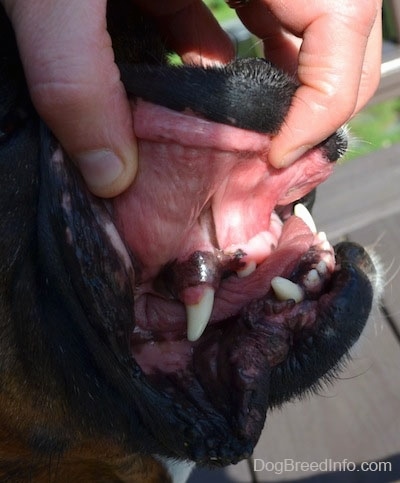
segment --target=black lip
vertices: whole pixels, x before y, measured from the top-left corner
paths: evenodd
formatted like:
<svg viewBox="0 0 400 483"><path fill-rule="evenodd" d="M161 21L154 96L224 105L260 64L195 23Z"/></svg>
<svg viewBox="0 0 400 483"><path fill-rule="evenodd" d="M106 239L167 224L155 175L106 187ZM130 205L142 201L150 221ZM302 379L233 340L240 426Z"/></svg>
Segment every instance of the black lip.
<svg viewBox="0 0 400 483"><path fill-rule="evenodd" d="M140 98L158 105L180 112L189 110L211 121L261 133L274 134L278 132L285 119L298 86L293 79L264 58L238 59L224 66L195 67L190 65L183 68L166 65L119 64L121 79L128 94L133 98ZM344 129L340 129L316 146L322 148L328 161L333 162L340 158L347 150L347 137Z"/></svg>
<svg viewBox="0 0 400 483"><path fill-rule="evenodd" d="M197 347L194 356L194 374L185 375L184 380L177 378L172 383L182 389L190 405L185 408L183 402L174 415L183 423L182 438L190 432L185 450L187 455L197 463L218 466L234 463L251 454L264 425L267 410L316 389L324 382L329 382L344 363L349 349L361 334L369 315L373 294L370 278L375 270L371 260L363 248L357 244L346 242L334 246L339 269L332 277L329 290L318 302L318 317L312 328L297 333L284 361L272 368L268 361L271 356L271 347L280 350L291 336L285 327L275 327L267 322L263 304L252 304L248 312L244 311L222 330L211 330Z"/></svg>
<svg viewBox="0 0 400 483"><path fill-rule="evenodd" d="M338 270L332 276L328 292L318 300L318 317L312 328L298 332L295 345L284 340L291 333L285 328L271 332L272 323L265 328L265 312L245 309L218 335L218 327L200 342L194 353L193 369L172 379L162 376L146 377L129 356L129 349L124 342L131 326L130 314L126 313L125 324L121 327L121 310L115 311L115 326L102 315L105 309L94 292L93 277L100 283L109 278L108 287L114 287L114 293L106 292L106 305L129 311L132 306L129 286L115 285L111 275L123 271L117 256L101 232L101 227L87 231L87 223L95 223L91 206L100 206L102 202L85 191L71 166L65 165L66 171L55 166L49 170L48 162L44 167L43 179L48 189L46 206L52 206L51 218L45 217L54 226L45 230L47 243L50 232L59 232L58 241L62 240L69 270L81 275L74 278L76 293L88 295L82 299L87 314L97 314L87 321L88 337L82 332L93 358L93 362L113 385L125 387L123 400L138 413L156 453L191 459L199 463L221 466L236 462L250 455L263 428L267 410L318 386L321 380L329 379L342 362L346 353L359 336L367 320L372 303L373 293L369 277L374 274L373 263L362 247L349 242L338 244L335 248ZM86 266L93 258L93 252L104 255L109 265L107 272L98 272L98 264ZM288 347L288 354L279 354L279 365L269 364L271 347ZM81 246L71 246L65 235L67 226L74 232ZM74 205L67 212L63 208L63 192L70 192ZM165 415L162 427L153 427L152 414L161 412ZM119 370L113 375L109 370L116 365L107 360L106 355L118 359ZM97 339L94 331L99 332L103 348L100 352L93 344ZM212 353L212 343L219 343L216 359ZM69 336L60 341L66 349ZM69 215L79 216L78 220L68 219ZM132 427L130 432L134 435L137 430ZM116 332L122 334L120 339L116 338ZM98 239L91 236L98 232ZM215 376L208 377L215 370Z"/></svg>
<svg viewBox="0 0 400 483"><path fill-rule="evenodd" d="M333 274L331 282L332 289L329 296L319 301L319 316L312 332L305 330L297 341L285 362L272 370L269 403L271 407L280 405L284 402L296 397L321 385L323 381L329 381L340 368L348 351L359 337L367 321L371 308L373 297L373 288L370 280L375 274L375 268L367 252L359 244L348 242L341 242L334 247L337 263L341 269Z"/></svg>
<svg viewBox="0 0 400 483"><path fill-rule="evenodd" d="M225 66L203 68L187 66L180 68L176 66L120 65L121 78L127 92L131 95L177 111L190 110L212 121L263 133L274 133L278 131L288 111L297 86L289 76L276 68L273 64L264 59L252 58L250 59L239 59ZM179 91L175 86L180 85Z"/></svg>

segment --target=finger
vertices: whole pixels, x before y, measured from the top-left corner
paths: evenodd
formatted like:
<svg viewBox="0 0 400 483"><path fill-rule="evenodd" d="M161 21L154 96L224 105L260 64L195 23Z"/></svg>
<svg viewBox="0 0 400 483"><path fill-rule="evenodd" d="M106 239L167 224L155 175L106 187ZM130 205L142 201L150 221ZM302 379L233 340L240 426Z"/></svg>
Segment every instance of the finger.
<svg viewBox="0 0 400 483"><path fill-rule="evenodd" d="M278 67L293 75L297 72L298 56L301 44L301 39L293 35L283 28L281 24L273 14L262 4L257 7L257 0L252 0L251 5L250 3L237 10L237 14L242 21L252 33L263 41L264 51L264 56ZM253 15L253 7L255 7L257 15Z"/></svg>
<svg viewBox="0 0 400 483"><path fill-rule="evenodd" d="M379 85L381 75L382 51L382 15L377 15L375 22L368 40L362 71L361 81L358 94L357 104L352 115L354 115L362 109L372 97Z"/></svg>
<svg viewBox="0 0 400 483"><path fill-rule="evenodd" d="M228 37L204 3L198 0L180 0L166 3L161 9L158 1L136 0L139 4L155 17L159 28L167 39L168 45L181 56L184 62L205 65L217 62L226 63L233 59L235 54L232 43Z"/></svg>
<svg viewBox="0 0 400 483"><path fill-rule="evenodd" d="M9 0L7 7L16 32L20 52L32 98L39 113L77 164L89 187L96 194L104 197L115 196L131 184L137 170L137 150L133 132L131 113L125 91L119 79L119 72L115 64L110 39L106 29L106 0L52 0L16 1Z"/></svg>
<svg viewBox="0 0 400 483"><path fill-rule="evenodd" d="M235 54L233 46L227 34L223 31L214 17L204 4L196 2L179 12L174 16L165 18L165 27L169 34L171 45L186 63L203 64L218 62L226 63L233 59Z"/></svg>
<svg viewBox="0 0 400 483"><path fill-rule="evenodd" d="M283 27L303 40L298 60L298 78L301 84L296 93L285 123L272 143L269 158L271 163L277 167L287 166L293 162L308 149L322 141L349 119L356 107L368 37L375 17L379 14L379 2L371 2L354 3L349 0L338 2L300 0L296 1L296 15L292 15L293 1L274 1L254 0L239 13L250 30L257 24L256 18L260 13L260 9L268 7Z"/></svg>

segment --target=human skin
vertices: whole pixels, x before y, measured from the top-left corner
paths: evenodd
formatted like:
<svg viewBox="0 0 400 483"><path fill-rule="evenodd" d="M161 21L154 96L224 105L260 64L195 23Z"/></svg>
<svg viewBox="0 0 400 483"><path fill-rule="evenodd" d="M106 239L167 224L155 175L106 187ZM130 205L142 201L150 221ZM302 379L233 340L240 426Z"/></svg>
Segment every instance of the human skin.
<svg viewBox="0 0 400 483"><path fill-rule="evenodd" d="M111 42L106 26L106 0L0 0L13 24L32 99L38 111L79 167L90 190L98 196L112 197L121 193L133 182L138 164L137 147L128 100L115 63ZM381 0L295 0L251 0L236 11L246 27L264 41L266 57L297 77L300 83L285 123L272 142L268 160L277 168L291 164L310 147L322 141L362 108L372 96L379 82L381 55ZM234 58L234 50L228 38L201 0L171 0L167 2L156 0L134 1L153 15L174 48L186 63L203 64L226 62Z"/></svg>

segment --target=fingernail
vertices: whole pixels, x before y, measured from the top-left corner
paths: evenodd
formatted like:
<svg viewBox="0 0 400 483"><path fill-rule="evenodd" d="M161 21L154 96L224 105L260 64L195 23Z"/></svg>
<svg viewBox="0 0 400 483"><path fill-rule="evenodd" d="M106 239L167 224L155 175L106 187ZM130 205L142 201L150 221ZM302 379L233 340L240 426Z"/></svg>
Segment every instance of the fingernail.
<svg viewBox="0 0 400 483"><path fill-rule="evenodd" d="M82 175L90 188L95 189L106 187L115 181L122 173L124 169L124 165L118 156L110 150L104 149L84 153L76 157L75 160Z"/></svg>
<svg viewBox="0 0 400 483"><path fill-rule="evenodd" d="M302 156L310 149L313 147L310 145L304 145L294 150L289 152L282 157L277 167L283 168L291 165L292 164Z"/></svg>

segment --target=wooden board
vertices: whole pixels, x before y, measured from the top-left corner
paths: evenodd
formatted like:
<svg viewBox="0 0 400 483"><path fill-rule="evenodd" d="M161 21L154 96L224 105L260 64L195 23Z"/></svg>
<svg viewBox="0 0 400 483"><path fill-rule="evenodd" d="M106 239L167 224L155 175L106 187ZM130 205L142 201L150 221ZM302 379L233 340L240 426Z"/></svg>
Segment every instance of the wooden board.
<svg viewBox="0 0 400 483"><path fill-rule="evenodd" d="M369 225L377 221L400 212L400 143L388 149L378 151L367 156L342 165L338 165L333 175L317 189L317 200L313 213L319 230L326 231L329 239L337 239L355 230Z"/></svg>
<svg viewBox="0 0 400 483"><path fill-rule="evenodd" d="M371 319L366 332L354 352L354 359L334 386L307 400L286 405L282 410L269 415L262 437L253 456L271 462L281 462L287 459L297 462L322 462L326 460L341 461L345 459L356 462L383 459L400 452L400 349L385 321L380 316L378 311ZM280 474L265 471L256 474L259 481L281 481L315 475L315 473L298 471Z"/></svg>
<svg viewBox="0 0 400 483"><path fill-rule="evenodd" d="M253 482L248 463L247 461L242 461L236 465L232 465L224 469L214 470L200 469L196 469L188 480L188 483L235 483L233 482L242 483L251 483Z"/></svg>
<svg viewBox="0 0 400 483"><path fill-rule="evenodd" d="M254 457L278 463L287 459L300 462L323 461L327 458L334 461L350 460L358 462L388 458L400 452L400 346L392 330L379 310L375 309L364 334L354 350L355 358L337 383L322 394L311 399L291 404L270 416ZM399 255L400 231L400 145L338 167L334 175L319 189L314 215L318 229L326 231L331 242L346 237L365 245L374 246L388 270L386 277L391 280L386 286L385 304L396 323L400 320L400 259ZM293 480L316 474L297 471L279 475L264 471L256 474L259 481ZM396 478L387 477L386 481L394 481L400 477L399 473Z"/></svg>

